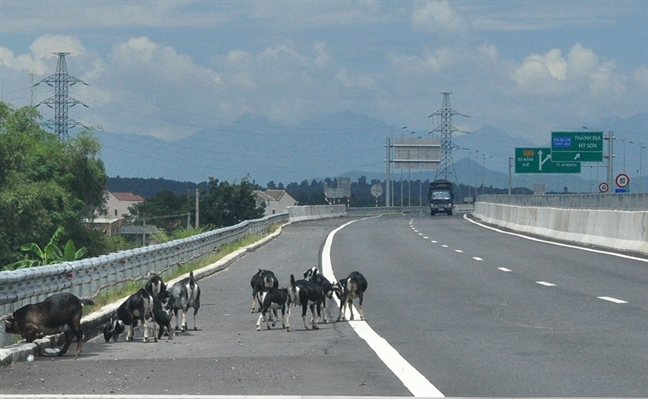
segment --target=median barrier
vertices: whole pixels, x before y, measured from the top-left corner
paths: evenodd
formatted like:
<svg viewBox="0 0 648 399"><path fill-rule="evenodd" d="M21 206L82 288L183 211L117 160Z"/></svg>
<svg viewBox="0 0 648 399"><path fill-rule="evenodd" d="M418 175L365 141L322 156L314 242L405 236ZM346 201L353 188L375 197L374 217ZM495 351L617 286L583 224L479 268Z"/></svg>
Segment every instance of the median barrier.
<svg viewBox="0 0 648 399"><path fill-rule="evenodd" d="M475 204L474 216L488 223L512 230L585 245L589 245L623 251L634 252L648 256L648 210L569 209L565 208L534 206L523 206L504 203L485 202L478 200Z"/></svg>

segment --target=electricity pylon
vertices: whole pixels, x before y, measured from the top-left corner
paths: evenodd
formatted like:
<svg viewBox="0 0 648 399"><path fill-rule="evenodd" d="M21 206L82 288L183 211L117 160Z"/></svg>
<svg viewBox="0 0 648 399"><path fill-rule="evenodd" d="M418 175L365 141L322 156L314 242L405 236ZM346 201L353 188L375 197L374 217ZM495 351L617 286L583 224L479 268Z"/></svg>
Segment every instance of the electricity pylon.
<svg viewBox="0 0 648 399"><path fill-rule="evenodd" d="M458 185L458 183L453 160L452 151L459 148L457 145L452 142L452 132L461 131L452 125L452 118L454 115L467 116L452 110L450 102L450 96L451 92L442 92L443 98L442 108L431 115L440 117L440 125L432 131L439 132L441 145L441 164L435 175L435 180L441 178L451 181Z"/></svg>
<svg viewBox="0 0 648 399"><path fill-rule="evenodd" d="M63 52L53 53L58 56L58 60L55 74L44 79L35 85L36 86L41 83L45 83L54 88L55 93L54 96L47 99L35 106L37 107L43 104L54 109L54 117L43 123L44 126L53 129L59 140L68 140L68 131L70 127L79 126L83 126L82 124L72 119L68 118L68 108L78 104L88 107L78 100L68 96L68 87L77 83L88 84L72 76L68 75L65 57L68 53Z"/></svg>

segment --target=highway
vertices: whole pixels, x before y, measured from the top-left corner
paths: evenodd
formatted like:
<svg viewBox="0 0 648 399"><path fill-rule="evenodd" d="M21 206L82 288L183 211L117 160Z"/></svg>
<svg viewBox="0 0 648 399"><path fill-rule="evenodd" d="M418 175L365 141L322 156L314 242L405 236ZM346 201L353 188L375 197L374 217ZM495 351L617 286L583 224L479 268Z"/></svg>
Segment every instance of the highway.
<svg viewBox="0 0 648 399"><path fill-rule="evenodd" d="M85 344L82 356L57 358L37 357L34 362L22 362L0 369L0 394L9 397L76 394L128 397L193 395L300 396L541 397L648 397L648 261L638 258L550 243L484 227L460 214L449 216L408 215L312 221L286 225L281 235L224 270L199 282L204 296L198 316L198 328L155 343L142 344L140 333L134 342L107 343L97 340ZM250 276L260 268L273 269L285 287L292 273L297 277L314 265L339 279L358 269L370 281L364 304L365 321L320 324L320 330L305 331L299 312L294 310L290 322L293 331L255 329L257 314L250 314L251 295ZM327 305L334 319L338 308L334 303Z"/></svg>

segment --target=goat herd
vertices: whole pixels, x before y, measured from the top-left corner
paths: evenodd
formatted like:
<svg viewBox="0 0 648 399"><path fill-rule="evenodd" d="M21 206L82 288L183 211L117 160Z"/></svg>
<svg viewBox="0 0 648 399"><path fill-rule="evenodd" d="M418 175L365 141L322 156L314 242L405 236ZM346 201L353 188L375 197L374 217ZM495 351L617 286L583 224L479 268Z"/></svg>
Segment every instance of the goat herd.
<svg viewBox="0 0 648 399"><path fill-rule="evenodd" d="M261 269L251 277L253 295L251 312L260 311L256 326L259 331L264 320L268 329L275 325L280 311L282 327L290 332L290 316L292 308L301 306L301 313L305 329L318 329L318 323L321 317L328 324L329 318L325 299L332 299L335 294L340 301L340 308L337 321L344 320L346 307L350 312L350 320L354 320L353 299L359 299L359 317L363 320L363 297L368 282L361 273L354 271L346 278L332 283L322 275L316 266L304 272L304 278L297 280L291 274L289 288L279 288L278 280L272 271ZM200 289L191 271L189 277L175 283L169 289L158 275L154 275L146 282L145 287L128 297L117 309L103 330L105 341L117 341L121 333L129 326L125 341L132 341L134 328L141 322L145 342L149 341L148 322L153 320L153 338L155 342L162 337L166 327L169 339L173 339L172 318L176 317L175 330L185 331L187 327L186 314L193 308L193 327L197 329L196 318L200 305ZM83 336L81 326L82 309L84 305L95 305L92 300L78 297L69 293L53 294L41 302L24 306L5 317L5 332L21 335L28 343L51 334L65 333L65 344L58 354L63 356L76 336L77 340L76 356L81 353ZM307 310L311 310L310 327L307 321ZM178 316L181 311L181 324Z"/></svg>

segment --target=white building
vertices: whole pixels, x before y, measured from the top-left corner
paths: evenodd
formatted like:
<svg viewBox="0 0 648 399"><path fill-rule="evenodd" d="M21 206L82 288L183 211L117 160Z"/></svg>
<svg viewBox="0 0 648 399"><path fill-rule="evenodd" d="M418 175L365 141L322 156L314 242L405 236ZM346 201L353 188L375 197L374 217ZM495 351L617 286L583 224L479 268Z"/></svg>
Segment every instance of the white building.
<svg viewBox="0 0 648 399"><path fill-rule="evenodd" d="M265 204L265 216L287 212L287 207L298 205L298 202L285 190L267 190L265 191L255 190L257 207L262 205L260 204Z"/></svg>

